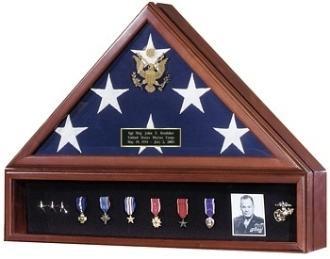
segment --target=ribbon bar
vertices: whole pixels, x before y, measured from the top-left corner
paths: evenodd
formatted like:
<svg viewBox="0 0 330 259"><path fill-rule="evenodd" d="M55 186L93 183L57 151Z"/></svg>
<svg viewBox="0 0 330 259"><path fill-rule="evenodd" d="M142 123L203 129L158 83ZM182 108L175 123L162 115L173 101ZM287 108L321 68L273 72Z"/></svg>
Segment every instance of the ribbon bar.
<svg viewBox="0 0 330 259"><path fill-rule="evenodd" d="M102 196L99 198L100 206L101 210L105 213L110 209L110 200L108 196Z"/></svg>
<svg viewBox="0 0 330 259"><path fill-rule="evenodd" d="M151 198L151 213L156 217L159 213L161 209L160 199L158 198Z"/></svg>
<svg viewBox="0 0 330 259"><path fill-rule="evenodd" d="M134 213L136 205L135 198L136 197L127 196L129 197L125 197L124 201L125 211L128 215L132 215Z"/></svg>
<svg viewBox="0 0 330 259"><path fill-rule="evenodd" d="M183 219L188 215L188 209L189 211L188 204L188 199L186 198L178 198L177 201L177 210L178 214L182 220Z"/></svg>
<svg viewBox="0 0 330 259"><path fill-rule="evenodd" d="M204 210L205 214L209 217L212 217L215 213L215 199L213 198L205 198L204 201Z"/></svg>
<svg viewBox="0 0 330 259"><path fill-rule="evenodd" d="M86 210L87 205L87 201L86 197L82 196L80 196L76 198L76 207L79 212L82 213Z"/></svg>

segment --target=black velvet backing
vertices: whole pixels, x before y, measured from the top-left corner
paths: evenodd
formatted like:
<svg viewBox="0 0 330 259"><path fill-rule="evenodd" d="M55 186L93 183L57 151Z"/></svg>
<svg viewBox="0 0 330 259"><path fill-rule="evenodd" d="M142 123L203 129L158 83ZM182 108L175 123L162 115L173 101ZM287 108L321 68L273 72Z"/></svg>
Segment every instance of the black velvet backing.
<svg viewBox="0 0 330 259"><path fill-rule="evenodd" d="M214 183L167 183L145 182L90 182L68 181L27 181L25 185L27 209L28 232L38 234L60 234L98 236L158 238L193 239L222 240L246 240L287 241L292 242L296 241L296 212L284 222L278 223L273 219L274 204L283 200L292 204L296 208L296 186L292 184L246 184ZM230 193L264 194L267 237L244 237L232 236L231 200ZM179 196L189 198L189 216L185 219L189 222L187 228L180 228L178 223L179 219L176 208L176 200ZM209 230L205 225L205 218L203 200L207 197L214 197L216 205L215 226ZM152 215L150 211L150 197L159 197L161 201L161 208L160 217L162 221L162 226L156 230L151 223ZM123 200L125 196L132 196L136 197L135 224L127 224ZM76 220L79 214L75 207L75 198L81 195L86 196L89 201L85 215L89 218L85 224L81 224ZM102 213L99 207L99 196L110 195L111 207L109 214L111 219L106 226L100 219ZM53 200L58 205L62 200L69 211L69 214L54 212L48 209L44 212L38 207L40 199L46 204Z"/></svg>

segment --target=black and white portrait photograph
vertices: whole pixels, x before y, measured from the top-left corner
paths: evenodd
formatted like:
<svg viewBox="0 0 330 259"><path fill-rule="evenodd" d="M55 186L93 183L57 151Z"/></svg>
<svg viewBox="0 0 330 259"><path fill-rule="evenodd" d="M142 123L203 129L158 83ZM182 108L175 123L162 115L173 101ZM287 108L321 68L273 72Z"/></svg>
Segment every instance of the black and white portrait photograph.
<svg viewBox="0 0 330 259"><path fill-rule="evenodd" d="M264 199L263 194L250 194L232 193L231 196L232 225L232 236L266 236L265 210L264 209Z"/></svg>

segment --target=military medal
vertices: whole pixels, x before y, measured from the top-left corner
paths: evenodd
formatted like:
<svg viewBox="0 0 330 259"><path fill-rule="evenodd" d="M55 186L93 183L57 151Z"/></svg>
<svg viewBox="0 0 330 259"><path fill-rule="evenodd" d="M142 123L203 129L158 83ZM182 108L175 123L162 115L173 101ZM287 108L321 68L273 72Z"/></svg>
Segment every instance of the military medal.
<svg viewBox="0 0 330 259"><path fill-rule="evenodd" d="M160 199L158 198L151 198L151 213L155 216L152 219L152 224L154 228L159 228L161 225L161 220L158 216L158 215L160 212L161 208Z"/></svg>
<svg viewBox="0 0 330 259"><path fill-rule="evenodd" d="M135 217L132 216L135 210L136 205L135 198L136 197L127 196L129 197L125 197L124 201L125 211L127 213L128 217L127 216L128 223L132 223L133 225Z"/></svg>
<svg viewBox="0 0 330 259"><path fill-rule="evenodd" d="M78 217L78 221L82 224L84 224L87 220L87 216L84 215L84 211L86 210L87 205L87 201L86 197L82 196L80 196L76 198L76 207L80 214Z"/></svg>
<svg viewBox="0 0 330 259"><path fill-rule="evenodd" d="M177 201L177 212L179 216L182 219L179 222L181 228L183 227L187 227L188 222L185 221L186 216L187 218L188 212L188 199L186 198L178 198Z"/></svg>
<svg viewBox="0 0 330 259"><path fill-rule="evenodd" d="M107 224L107 223L110 219L109 215L106 213L109 211L110 207L110 201L108 196L102 196L99 198L100 208L103 212L103 215L99 218L105 223L103 224Z"/></svg>
<svg viewBox="0 0 330 259"><path fill-rule="evenodd" d="M208 228L210 229L214 226L215 222L213 218L212 217L215 213L215 199L213 198L205 198L204 201L204 211L207 216L209 216L205 219L205 223L207 227Z"/></svg>

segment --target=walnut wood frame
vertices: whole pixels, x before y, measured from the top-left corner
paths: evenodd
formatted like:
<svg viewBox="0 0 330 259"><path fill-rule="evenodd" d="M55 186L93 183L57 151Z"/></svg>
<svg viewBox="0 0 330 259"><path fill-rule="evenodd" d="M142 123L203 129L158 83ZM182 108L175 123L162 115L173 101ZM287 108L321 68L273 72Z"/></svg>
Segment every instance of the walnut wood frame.
<svg viewBox="0 0 330 259"><path fill-rule="evenodd" d="M175 9L169 5L149 3L99 60L9 164L6 169L5 182L5 240L53 242L153 246L204 248L246 249L252 250L297 251L306 252L326 247L326 171L317 161L267 108ZM267 158L195 157L138 157L72 156L33 156L36 149L66 116L74 106L142 27L146 22L150 23L194 70L214 92L254 133L272 153L272 158ZM24 191L19 183L24 180L106 181L224 182L233 183L296 183L297 242L293 242L193 240L98 237L56 235L42 235L28 234L24 203Z"/></svg>

